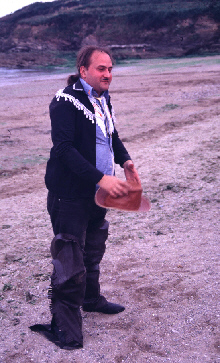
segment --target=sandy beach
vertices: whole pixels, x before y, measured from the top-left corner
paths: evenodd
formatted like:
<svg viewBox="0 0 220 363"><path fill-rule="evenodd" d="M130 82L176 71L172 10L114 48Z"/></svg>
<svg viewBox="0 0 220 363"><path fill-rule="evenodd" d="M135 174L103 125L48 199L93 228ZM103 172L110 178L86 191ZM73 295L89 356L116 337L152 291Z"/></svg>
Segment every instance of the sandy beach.
<svg viewBox="0 0 220 363"><path fill-rule="evenodd" d="M31 332L27 327L37 323L49 323L51 319L47 294L52 269L50 251L50 243L53 237L50 221L46 209L47 191L44 184L45 167L51 145L48 106L56 91L65 87L68 74L39 74L0 81L0 182L0 250L0 324L1 328L0 351L0 362L5 363L67 363L167 363L220 363L219 301L220 169L220 105L220 56L199 58L142 60L115 67L110 91L117 119L116 127L140 174L144 192L151 199L152 209L147 213L126 213L110 210L107 218L111 224L106 253L101 264L101 284L102 292L108 300L125 305L125 311L117 315L107 316L103 314L82 312L83 320L84 348L76 351L66 351L60 349L36 333ZM124 178L122 171L117 167L117 176Z"/></svg>

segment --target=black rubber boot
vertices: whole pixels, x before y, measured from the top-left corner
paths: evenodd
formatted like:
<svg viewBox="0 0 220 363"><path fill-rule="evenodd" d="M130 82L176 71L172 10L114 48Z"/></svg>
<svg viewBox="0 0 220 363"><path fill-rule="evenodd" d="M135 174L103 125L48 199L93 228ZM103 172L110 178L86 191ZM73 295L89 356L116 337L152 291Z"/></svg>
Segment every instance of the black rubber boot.
<svg viewBox="0 0 220 363"><path fill-rule="evenodd" d="M51 287L47 296L51 299L50 307L52 315L52 320L51 325L44 325L38 324L29 328L33 331L39 332L62 349L76 349L83 346L82 325L82 321L80 307L83 303L86 283L86 273L83 260L83 252L79 245L78 240L75 236L64 234L58 234L53 240L51 244L51 253L53 258L52 262L54 266L53 273L51 277Z"/></svg>
<svg viewBox="0 0 220 363"><path fill-rule="evenodd" d="M64 234L58 234L53 240L51 246L51 252L53 259L54 270L51 279L51 288L48 295L51 300L51 312L53 315L52 323L57 327L56 331L62 332L59 337L63 338L61 342L63 346L67 346L69 343L81 346L83 345L82 326L82 321L80 309L84 300L86 281L86 274L83 259L83 252L79 245L78 240L75 236Z"/></svg>
<svg viewBox="0 0 220 363"><path fill-rule="evenodd" d="M86 270L86 288L85 292L84 303L91 302L89 303L95 302L99 299L100 295L100 290L99 277L100 275L99 264L101 261L105 252L106 247L105 242L108 236L108 231L109 223L104 219L101 224L94 224L88 227L86 237L85 243L84 258L84 263Z"/></svg>
<svg viewBox="0 0 220 363"><path fill-rule="evenodd" d="M125 307L121 305L113 303L107 301L104 296L100 295L98 299L94 302L84 302L83 305L83 311L90 312L97 312L105 314L117 314L124 311L125 309Z"/></svg>

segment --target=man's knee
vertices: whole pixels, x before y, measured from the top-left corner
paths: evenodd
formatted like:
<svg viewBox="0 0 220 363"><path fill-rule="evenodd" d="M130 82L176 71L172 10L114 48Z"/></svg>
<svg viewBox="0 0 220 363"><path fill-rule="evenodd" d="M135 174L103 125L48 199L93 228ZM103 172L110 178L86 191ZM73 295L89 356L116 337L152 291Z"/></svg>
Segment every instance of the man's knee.
<svg viewBox="0 0 220 363"><path fill-rule="evenodd" d="M96 248L97 246L97 248L102 245L104 245L108 237L108 233L109 223L108 221L104 219L102 223L99 225L92 228L88 228L86 235L86 244L87 246L90 245Z"/></svg>
<svg viewBox="0 0 220 363"><path fill-rule="evenodd" d="M91 265L99 264L100 263L105 252L106 247L105 243L108 237L108 230L109 224L107 220L104 220L102 224L95 229L91 231L87 231L85 246L84 261L86 266Z"/></svg>
<svg viewBox="0 0 220 363"><path fill-rule="evenodd" d="M53 259L52 262L54 269L51 279L53 286L57 287L65 283L70 280L74 281L77 284L82 284L85 278L85 270L83 258L83 254L84 252L81 248L77 237L69 234L64 234L60 233L53 238L51 245L51 254Z"/></svg>

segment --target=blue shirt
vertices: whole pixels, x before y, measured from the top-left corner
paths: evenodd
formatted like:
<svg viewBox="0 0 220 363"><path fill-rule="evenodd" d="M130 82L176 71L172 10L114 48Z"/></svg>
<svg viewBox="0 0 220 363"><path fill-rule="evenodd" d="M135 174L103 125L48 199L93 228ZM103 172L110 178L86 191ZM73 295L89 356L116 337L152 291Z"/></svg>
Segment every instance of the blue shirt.
<svg viewBox="0 0 220 363"><path fill-rule="evenodd" d="M93 105L95 110L96 116L96 168L104 174L109 175L114 175L114 155L112 147L112 139L110 129L111 129L108 118L105 111L107 106L108 98L109 100L109 94L107 90L99 97L95 90L86 82L80 78L80 81L90 101Z"/></svg>

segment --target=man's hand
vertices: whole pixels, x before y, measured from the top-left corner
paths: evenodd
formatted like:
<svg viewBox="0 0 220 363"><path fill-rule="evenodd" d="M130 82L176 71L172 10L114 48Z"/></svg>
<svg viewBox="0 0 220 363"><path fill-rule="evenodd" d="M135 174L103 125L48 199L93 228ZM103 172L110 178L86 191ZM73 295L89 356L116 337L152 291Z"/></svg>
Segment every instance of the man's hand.
<svg viewBox="0 0 220 363"><path fill-rule="evenodd" d="M127 195L130 188L127 182L126 181L122 181L116 177L114 176L104 175L102 179L99 181L98 185L110 194L113 198L118 198L116 197Z"/></svg>
<svg viewBox="0 0 220 363"><path fill-rule="evenodd" d="M130 160L126 161L123 165L123 166L126 179L127 180L133 180L137 182L139 184L141 184L141 182L137 171L134 166L133 162Z"/></svg>

